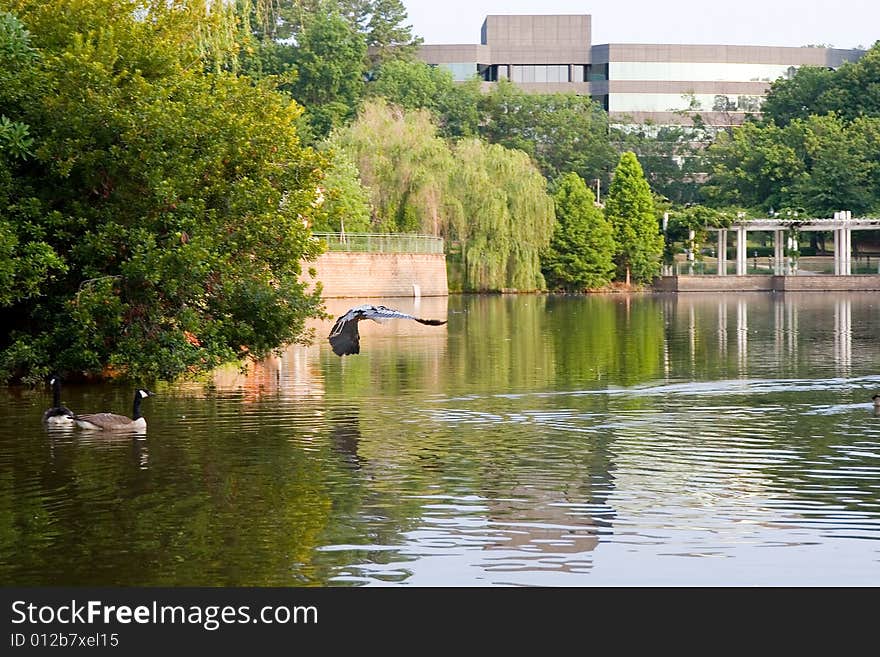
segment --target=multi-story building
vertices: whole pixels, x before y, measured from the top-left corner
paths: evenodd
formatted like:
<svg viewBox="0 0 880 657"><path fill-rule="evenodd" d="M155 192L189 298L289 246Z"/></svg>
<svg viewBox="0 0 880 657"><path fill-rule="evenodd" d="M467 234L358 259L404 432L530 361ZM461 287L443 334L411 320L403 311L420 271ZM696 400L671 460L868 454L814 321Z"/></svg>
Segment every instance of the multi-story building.
<svg viewBox="0 0 880 657"><path fill-rule="evenodd" d="M615 123L651 123L662 125L690 122L685 111L695 110L711 125L740 124L748 113L757 113L771 82L781 77L790 77L801 66L838 67L844 62L857 60L865 51L816 47L779 47L723 45L609 44L591 45L591 15L489 15L482 25L480 45L422 45L419 56L427 63L449 69L457 81L479 76L486 88L505 77L528 91L544 93L569 92L590 96L605 108Z"/></svg>

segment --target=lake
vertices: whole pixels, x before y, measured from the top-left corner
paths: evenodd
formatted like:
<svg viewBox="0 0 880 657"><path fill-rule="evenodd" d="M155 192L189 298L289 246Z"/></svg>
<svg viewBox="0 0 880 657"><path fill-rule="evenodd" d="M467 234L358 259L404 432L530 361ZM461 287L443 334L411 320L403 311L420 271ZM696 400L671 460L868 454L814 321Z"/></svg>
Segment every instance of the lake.
<svg viewBox="0 0 880 657"><path fill-rule="evenodd" d="M52 392L46 388L0 388L0 578L5 585L228 586L875 586L880 584L880 424L870 397L880 390L880 293L710 294L469 297L327 301L327 310L336 316L358 302L385 303L424 317L448 317L448 326L433 327L402 320L361 324L361 354L337 358L325 340L333 320L311 322L317 337L311 346L294 346L242 374L236 367L218 371L209 382L157 384L142 408L149 425L145 434L108 437L87 431L46 429L40 422ZM131 414L132 386L69 384L63 388L63 401L76 412L112 411Z"/></svg>

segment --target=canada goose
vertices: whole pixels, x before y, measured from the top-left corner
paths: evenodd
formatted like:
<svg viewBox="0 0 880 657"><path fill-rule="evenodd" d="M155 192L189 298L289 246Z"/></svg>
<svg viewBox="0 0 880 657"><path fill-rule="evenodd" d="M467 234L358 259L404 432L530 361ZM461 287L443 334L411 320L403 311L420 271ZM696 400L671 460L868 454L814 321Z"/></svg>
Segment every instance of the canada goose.
<svg viewBox="0 0 880 657"><path fill-rule="evenodd" d="M101 413L81 415L74 415L74 421L79 428L98 430L142 430L146 428L146 419L141 415L140 406L142 399L156 394L144 389L139 388L135 392L133 404L133 413L131 418L125 416L107 412Z"/></svg>
<svg viewBox="0 0 880 657"><path fill-rule="evenodd" d="M61 405L61 393L60 376L54 375L49 379L49 383L52 387L53 391L53 400L52 407L46 410L43 415L43 422L57 426L73 426L73 418L74 414L70 409L65 406Z"/></svg>
<svg viewBox="0 0 880 657"><path fill-rule="evenodd" d="M340 356L359 353L359 341L358 322L365 319L369 319L378 322L396 318L410 319L422 324L435 326L446 324L447 320L422 319L382 305L361 305L350 309L336 320L328 337L334 353Z"/></svg>

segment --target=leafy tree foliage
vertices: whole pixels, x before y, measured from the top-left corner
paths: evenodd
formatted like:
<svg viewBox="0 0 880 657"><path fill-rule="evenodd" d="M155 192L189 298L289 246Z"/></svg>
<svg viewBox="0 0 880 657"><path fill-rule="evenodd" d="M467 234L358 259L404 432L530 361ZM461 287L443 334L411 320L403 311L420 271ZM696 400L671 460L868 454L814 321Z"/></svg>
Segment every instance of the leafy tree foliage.
<svg viewBox="0 0 880 657"><path fill-rule="evenodd" d="M612 229L601 209L596 206L594 194L577 174L569 173L561 178L553 195L557 222L549 248L542 257L542 271L549 287L574 292L604 287L611 282L615 269L612 257L615 250Z"/></svg>
<svg viewBox="0 0 880 657"><path fill-rule="evenodd" d="M747 123L734 130L732 135L722 132L708 151L712 168L712 178L703 190L707 200L716 205L739 205L747 207L779 208L786 204L787 191L805 176L804 163L790 137L784 129L772 124L762 127L752 123Z"/></svg>
<svg viewBox="0 0 880 657"><path fill-rule="evenodd" d="M355 0L360 8L357 13L358 21L366 33L371 69L381 67L383 63L396 60L412 60L422 41L421 37L413 37L412 26L406 24L407 16L405 8L401 0Z"/></svg>
<svg viewBox="0 0 880 657"><path fill-rule="evenodd" d="M329 153L331 158L321 187L322 197L312 225L312 230L319 232L371 232L371 211L369 191L362 185L359 172L350 153L344 150L333 150L326 141L322 146Z"/></svg>
<svg viewBox="0 0 880 657"><path fill-rule="evenodd" d="M239 11L245 23L248 38L244 39L249 52L247 57L249 73L259 72L264 75L277 75L285 70L313 28L314 22L332 15L341 18L346 22L349 32L358 35L369 49L363 51L359 62L352 61L350 70L360 76L370 76L387 61L414 59L422 38L413 36L411 25L406 24L407 17L405 8L400 0L239 0ZM325 33L325 46L329 51L339 45L346 49L350 37L344 34L342 42L333 41L333 34ZM341 59L341 53L330 59ZM310 49L315 50L314 42Z"/></svg>
<svg viewBox="0 0 880 657"><path fill-rule="evenodd" d="M637 283L649 283L658 275L664 243L655 214L652 195L640 164L634 153L625 151L621 156L605 202L606 216L613 227L617 251L615 259L619 274L624 275L627 286L633 281Z"/></svg>
<svg viewBox="0 0 880 657"><path fill-rule="evenodd" d="M781 79L773 83L762 110L764 120L784 126L796 119L806 119L811 115L822 115L832 112L845 120L853 120L859 116L880 117L880 40L857 61L845 63L835 71L813 67L802 67L789 79Z"/></svg>
<svg viewBox="0 0 880 657"><path fill-rule="evenodd" d="M814 216L830 216L837 210L848 209L859 215L876 209L880 203L880 172L877 167L880 154L880 117L860 117L850 123L833 114L793 120L785 126L746 124L734 131L733 137L722 136L709 150L713 168L712 177L703 190L706 196L715 205L738 205L768 210L786 207L801 207Z"/></svg>
<svg viewBox="0 0 880 657"><path fill-rule="evenodd" d="M343 125L354 117L363 92L363 77L362 62L366 54L366 44L363 35L354 30L349 22L336 11L318 11L309 15L299 32L297 45L289 49L295 78L291 88L291 95L306 108L306 115L313 138L317 140L328 135L333 128Z"/></svg>
<svg viewBox="0 0 880 657"><path fill-rule="evenodd" d="M568 172L575 172L586 180L600 179L606 185L617 156L608 139L608 116L590 97L571 94L528 94L504 79L498 82L490 93L482 97L479 134L491 142L524 151L534 158L545 177L553 179Z"/></svg>
<svg viewBox="0 0 880 657"><path fill-rule="evenodd" d="M555 222L552 198L547 194L546 181L527 154L519 150L509 149L474 138L468 138L458 143L453 151L456 165L452 170L450 199L447 204L456 206L449 238L460 244L466 277L464 288L469 291L495 291L508 288L524 291L544 290L545 283L540 267L540 255L548 246Z"/></svg>
<svg viewBox="0 0 880 657"><path fill-rule="evenodd" d="M332 147L350 153L357 167L364 185L370 190L372 210L372 227L375 232L418 232L434 235L446 235L448 228L448 214L445 207L450 172L455 165L449 147L437 134L429 113L424 110L405 112L379 99L367 102L357 120L350 126L334 133L330 141Z"/></svg>
<svg viewBox="0 0 880 657"><path fill-rule="evenodd" d="M828 99L824 94L831 86L834 75L833 71L819 67L801 67L791 79L781 78L771 83L771 87L762 106L762 117L764 121L773 123L783 127L795 119L804 119L813 113L825 114L829 109Z"/></svg>
<svg viewBox="0 0 880 657"><path fill-rule="evenodd" d="M480 123L479 105L481 96L479 79L458 83L454 82L451 72L416 61L393 60L382 65L376 77L367 88L370 95L384 98L391 103L407 109L427 109L433 114L441 135L449 137L472 136L476 134Z"/></svg>
<svg viewBox="0 0 880 657"><path fill-rule="evenodd" d="M29 126L33 157L13 158L6 147L0 156L0 252L13 253L11 285L6 265L1 272L0 366L3 377L39 378L51 368L73 375L170 378L247 356L260 357L279 346L302 338L306 317L320 315L320 297L304 292L299 261L318 255L304 224L311 218L324 159L300 144L295 126L302 109L268 87L204 65L198 37L200 15L171 4L100 0L72 5L64 0L16 0L17 17L30 31L35 58L23 72L3 59L0 74L20 84L2 86L0 105L11 112L8 120Z"/></svg>
<svg viewBox="0 0 880 657"><path fill-rule="evenodd" d="M630 150L636 153L652 190L678 205L697 202L701 199L702 174L706 171L705 146L711 141L700 128L689 126L661 126L643 125L614 131L612 135L612 145L619 149Z"/></svg>

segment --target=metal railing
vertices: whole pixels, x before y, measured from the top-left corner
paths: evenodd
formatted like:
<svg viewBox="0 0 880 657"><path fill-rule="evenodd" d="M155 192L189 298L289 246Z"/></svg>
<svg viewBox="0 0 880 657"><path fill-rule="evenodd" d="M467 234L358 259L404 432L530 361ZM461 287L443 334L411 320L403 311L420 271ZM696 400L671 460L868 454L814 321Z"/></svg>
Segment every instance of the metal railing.
<svg viewBox="0 0 880 657"><path fill-rule="evenodd" d="M324 241L327 245L327 251L348 252L402 253L417 253L440 254L444 253L444 242L443 238L428 235L412 234L381 234L359 233L330 233L312 232L313 237Z"/></svg>
<svg viewBox="0 0 880 657"><path fill-rule="evenodd" d="M766 275L781 274L785 275L810 274L834 274L833 256L803 256L795 260L784 259L777 268L775 258L766 256L748 257L746 275ZM716 258L707 258L691 262L678 260L673 263L664 265L662 275L676 275L709 276L718 274L718 263ZM880 259L876 256L858 256L850 259L851 274L880 274ZM725 273L733 276L736 272L736 263L728 259L725 263Z"/></svg>

